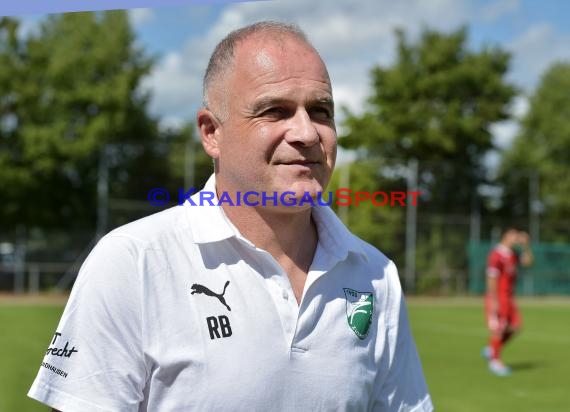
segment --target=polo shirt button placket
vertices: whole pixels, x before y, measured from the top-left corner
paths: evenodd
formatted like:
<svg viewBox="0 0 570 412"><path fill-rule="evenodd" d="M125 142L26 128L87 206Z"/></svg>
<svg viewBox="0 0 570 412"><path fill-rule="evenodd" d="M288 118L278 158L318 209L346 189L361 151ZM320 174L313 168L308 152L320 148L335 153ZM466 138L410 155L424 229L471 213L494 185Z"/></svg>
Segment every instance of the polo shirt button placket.
<svg viewBox="0 0 570 412"><path fill-rule="evenodd" d="M281 296L284 301L284 303L287 307L287 315L288 319L286 320L287 328L287 333L289 336L289 340L291 343L294 341L298 318L298 312L297 305L296 301L292 303L289 298L290 294L286 288L281 289Z"/></svg>
<svg viewBox="0 0 570 412"><path fill-rule="evenodd" d="M289 318L288 327L289 344L290 348L291 354L292 355L299 353L301 354L306 353L307 349L297 346L298 343L297 334L299 331L299 321L301 313L302 301L300 305L296 299L292 290L291 289L283 288L282 291L282 295L283 299L287 302Z"/></svg>
<svg viewBox="0 0 570 412"><path fill-rule="evenodd" d="M293 293L284 280L288 276L284 273L281 273L281 278L277 285L280 288L276 291L278 295L276 297L281 300L281 303L276 303L284 309L282 313L285 330L288 339L288 343L293 350L295 343L295 336L298 325L297 325L299 314L299 308Z"/></svg>
<svg viewBox="0 0 570 412"><path fill-rule="evenodd" d="M264 252L267 256L268 262L273 270L276 270L276 276L271 276L267 278L272 285L269 288L279 313L287 341L287 345L295 352L295 336L297 331L300 309L289 283L287 274L283 270L271 256Z"/></svg>

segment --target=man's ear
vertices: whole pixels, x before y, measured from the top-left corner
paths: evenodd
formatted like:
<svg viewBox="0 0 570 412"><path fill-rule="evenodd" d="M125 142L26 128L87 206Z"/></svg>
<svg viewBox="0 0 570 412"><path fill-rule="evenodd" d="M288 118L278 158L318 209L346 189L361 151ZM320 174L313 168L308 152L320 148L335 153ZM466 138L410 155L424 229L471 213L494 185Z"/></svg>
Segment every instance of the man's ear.
<svg viewBox="0 0 570 412"><path fill-rule="evenodd" d="M215 115L207 108L202 108L197 113L196 119L202 145L207 154L214 159L219 158L219 141L221 134L220 128L221 124Z"/></svg>

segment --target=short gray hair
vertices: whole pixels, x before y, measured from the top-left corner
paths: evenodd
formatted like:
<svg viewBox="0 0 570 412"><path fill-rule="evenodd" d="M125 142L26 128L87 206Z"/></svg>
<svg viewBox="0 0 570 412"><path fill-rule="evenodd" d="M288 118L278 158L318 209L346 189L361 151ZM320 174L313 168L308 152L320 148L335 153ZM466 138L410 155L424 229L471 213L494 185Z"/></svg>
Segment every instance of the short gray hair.
<svg viewBox="0 0 570 412"><path fill-rule="evenodd" d="M210 93L212 84L223 76L227 70L233 66L235 50L238 43L244 41L249 37L256 34L275 34L279 36L287 35L292 36L314 49L304 32L295 24L272 21L261 21L230 32L228 35L217 44L210 58L203 80L203 105L212 111ZM220 117L220 113L213 113L217 116Z"/></svg>

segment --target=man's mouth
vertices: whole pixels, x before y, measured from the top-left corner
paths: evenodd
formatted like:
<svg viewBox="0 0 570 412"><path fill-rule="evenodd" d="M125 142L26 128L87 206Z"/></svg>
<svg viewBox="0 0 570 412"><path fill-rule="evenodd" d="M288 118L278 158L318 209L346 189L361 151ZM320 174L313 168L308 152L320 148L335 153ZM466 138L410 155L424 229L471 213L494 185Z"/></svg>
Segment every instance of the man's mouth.
<svg viewBox="0 0 570 412"><path fill-rule="evenodd" d="M312 166L319 165L321 162L313 160L303 159L299 160L283 161L276 163L279 165L291 165L308 166L306 167Z"/></svg>

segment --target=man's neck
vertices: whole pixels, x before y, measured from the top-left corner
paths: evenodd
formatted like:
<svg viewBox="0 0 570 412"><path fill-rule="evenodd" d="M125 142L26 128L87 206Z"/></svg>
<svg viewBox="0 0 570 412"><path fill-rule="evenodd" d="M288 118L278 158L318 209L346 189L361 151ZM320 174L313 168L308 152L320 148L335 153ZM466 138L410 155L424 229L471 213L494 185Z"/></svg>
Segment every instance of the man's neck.
<svg viewBox="0 0 570 412"><path fill-rule="evenodd" d="M243 236L258 247L267 251L278 260L285 255L296 261L308 251L312 248L311 259L317 244L317 231L311 216L311 209L307 209L297 212L285 212L273 211L271 206L261 208L246 206L227 206L223 204L224 211L230 220Z"/></svg>
<svg viewBox="0 0 570 412"><path fill-rule="evenodd" d="M257 247L266 251L271 254L288 276L298 302L300 302L306 278L315 253L318 241L317 227L312 218L312 212L310 208L296 212L292 210L284 212L272 207L231 206L223 204L224 211L230 220L243 236L250 241Z"/></svg>

